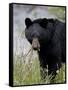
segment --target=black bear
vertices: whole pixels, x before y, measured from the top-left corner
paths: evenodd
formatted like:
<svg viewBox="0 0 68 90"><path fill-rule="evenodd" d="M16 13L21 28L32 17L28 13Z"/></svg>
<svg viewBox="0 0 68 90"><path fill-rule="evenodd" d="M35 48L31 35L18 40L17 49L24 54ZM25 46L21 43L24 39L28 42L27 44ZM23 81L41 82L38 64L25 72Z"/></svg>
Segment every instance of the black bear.
<svg viewBox="0 0 68 90"><path fill-rule="evenodd" d="M51 74L56 75L56 71L59 70L62 64L63 61L64 63L66 59L65 54L66 56L66 38L65 34L66 36L65 23L62 22L56 19L51 19L53 18L49 19L45 18L40 18L32 21L30 18L26 18L25 21L26 28L25 31L25 35L28 40L31 44L33 49L38 51L39 58L40 64L40 65L44 71L47 67L48 68L48 72L49 76ZM41 74L42 76L42 73Z"/></svg>

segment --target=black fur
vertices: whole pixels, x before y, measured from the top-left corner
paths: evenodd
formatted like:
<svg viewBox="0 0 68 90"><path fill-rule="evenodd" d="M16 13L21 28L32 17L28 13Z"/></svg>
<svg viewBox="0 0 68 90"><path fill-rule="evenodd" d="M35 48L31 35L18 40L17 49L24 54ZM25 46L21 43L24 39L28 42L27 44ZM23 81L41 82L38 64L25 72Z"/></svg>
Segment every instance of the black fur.
<svg viewBox="0 0 68 90"><path fill-rule="evenodd" d="M29 42L32 44L32 39L35 37L37 37L39 41L40 45L40 51L38 51L39 58L40 62L40 66L44 69L45 67L46 69L48 64L48 72L49 74L53 73L56 74L56 70L60 69L61 65L62 62L66 62L65 59L66 61L66 56L65 58L66 52L66 43L65 39L66 41L65 32L65 23L58 21L60 20L51 19L47 19L45 18L41 19L37 19L33 21L30 20L32 19L26 18L25 22L26 24L25 35Z"/></svg>

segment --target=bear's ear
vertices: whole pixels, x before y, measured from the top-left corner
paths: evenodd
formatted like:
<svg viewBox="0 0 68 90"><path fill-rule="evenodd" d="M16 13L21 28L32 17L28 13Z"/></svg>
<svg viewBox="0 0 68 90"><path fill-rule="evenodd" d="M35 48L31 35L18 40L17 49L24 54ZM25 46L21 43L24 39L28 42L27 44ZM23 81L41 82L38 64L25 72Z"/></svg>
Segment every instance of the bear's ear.
<svg viewBox="0 0 68 90"><path fill-rule="evenodd" d="M26 18L25 21L25 22L26 27L30 27L28 26L32 25L32 22L30 18Z"/></svg>
<svg viewBox="0 0 68 90"><path fill-rule="evenodd" d="M46 27L48 23L48 19L44 18L43 18L40 23L40 24L43 28L47 28Z"/></svg>

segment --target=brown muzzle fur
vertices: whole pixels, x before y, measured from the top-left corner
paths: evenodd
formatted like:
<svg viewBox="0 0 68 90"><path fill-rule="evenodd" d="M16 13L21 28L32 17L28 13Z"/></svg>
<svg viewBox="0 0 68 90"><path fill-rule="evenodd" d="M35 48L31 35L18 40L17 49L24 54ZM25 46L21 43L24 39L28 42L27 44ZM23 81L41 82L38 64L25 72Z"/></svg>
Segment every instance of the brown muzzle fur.
<svg viewBox="0 0 68 90"><path fill-rule="evenodd" d="M33 38L32 44L32 48L35 50L40 50L40 44L38 38Z"/></svg>

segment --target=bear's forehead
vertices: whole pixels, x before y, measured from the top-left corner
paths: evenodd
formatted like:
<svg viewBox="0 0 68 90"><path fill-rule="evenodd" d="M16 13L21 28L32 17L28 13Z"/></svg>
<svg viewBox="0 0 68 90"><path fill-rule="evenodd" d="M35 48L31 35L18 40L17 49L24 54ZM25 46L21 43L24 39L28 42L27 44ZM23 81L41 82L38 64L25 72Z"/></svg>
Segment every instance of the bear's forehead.
<svg viewBox="0 0 68 90"><path fill-rule="evenodd" d="M40 25L39 23L33 23L30 27L30 29L34 29L33 30L37 29L38 30L43 29Z"/></svg>

